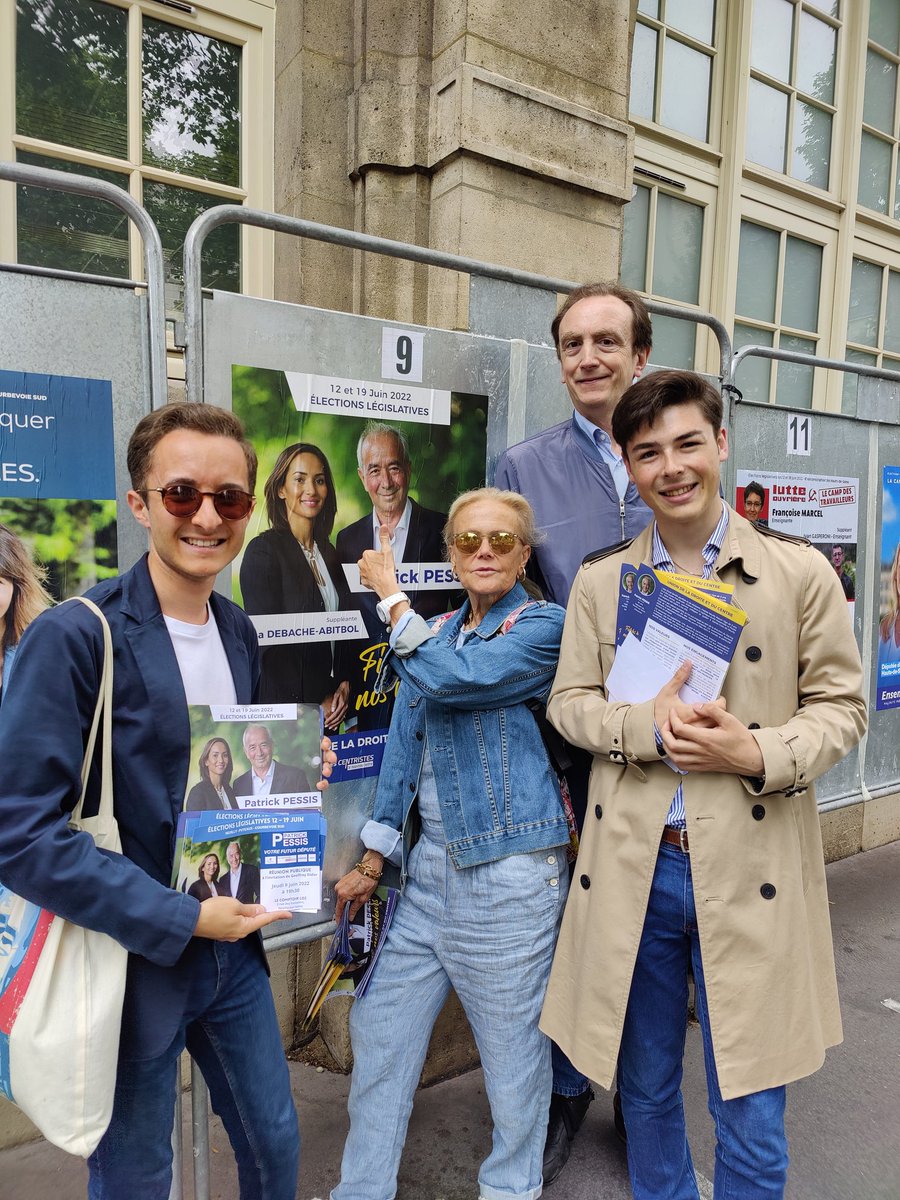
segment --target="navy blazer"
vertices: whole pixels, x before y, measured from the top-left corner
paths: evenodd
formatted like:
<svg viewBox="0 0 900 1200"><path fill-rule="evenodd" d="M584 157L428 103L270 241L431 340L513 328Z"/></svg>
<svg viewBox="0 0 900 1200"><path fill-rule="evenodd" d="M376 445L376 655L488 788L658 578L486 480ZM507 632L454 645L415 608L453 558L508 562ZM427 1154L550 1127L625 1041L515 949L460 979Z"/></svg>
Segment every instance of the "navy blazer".
<svg viewBox="0 0 900 1200"><path fill-rule="evenodd" d="M411 500L411 516L402 563L441 562L445 560L443 533L447 518L445 514L425 508ZM336 541L336 549L342 563L357 563L365 550L374 548L372 517L370 513L339 532ZM419 591L409 586L401 585L415 611L427 619L447 611L450 590L431 590ZM356 595L370 638L385 640L385 627L376 614L378 598L373 591L368 590Z"/></svg>
<svg viewBox="0 0 900 1200"><path fill-rule="evenodd" d="M122 1053L129 1057L152 1057L169 1044L184 1010L187 988L198 970L214 970L211 941L191 937L200 911L196 898L170 888L176 822L184 800L190 745L188 710L175 654L144 557L130 571L87 592L103 611L111 627L114 657L113 767L115 807L122 843L122 856L98 850L88 834L72 832L65 819L78 800L83 754L98 693L103 654L102 630L96 616L82 604L67 604L44 612L26 631L17 650L14 685L4 697L0 734L0 749L7 782L0 796L0 879L15 892L78 924L110 934L130 951L122 1034ZM238 704L253 701L258 680L257 636L248 618L234 604L213 593L210 602L233 675ZM85 814L97 811L100 775L99 750L91 770ZM260 939L251 937L247 952L263 954Z"/></svg>

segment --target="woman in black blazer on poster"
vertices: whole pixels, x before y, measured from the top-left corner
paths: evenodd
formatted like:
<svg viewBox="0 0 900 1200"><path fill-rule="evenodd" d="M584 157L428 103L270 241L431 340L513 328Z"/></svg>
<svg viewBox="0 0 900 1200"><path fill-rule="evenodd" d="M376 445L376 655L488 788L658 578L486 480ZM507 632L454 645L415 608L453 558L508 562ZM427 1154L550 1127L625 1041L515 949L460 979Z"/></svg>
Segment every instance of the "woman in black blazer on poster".
<svg viewBox="0 0 900 1200"><path fill-rule="evenodd" d="M284 614L336 611L354 607L340 562L329 540L337 510L334 480L325 454L312 443L293 443L281 453L265 485L264 494L270 528L249 541L239 572L245 612L251 615ZM262 647L260 703L314 703L323 706L326 728L337 728L348 710L350 694L349 671L344 666L347 642L321 641Z"/></svg>
<svg viewBox="0 0 900 1200"><path fill-rule="evenodd" d="M233 762L230 747L225 739L213 736L204 746L199 757L199 768L201 780L190 789L185 805L185 811L214 811L224 809L234 809L238 807L231 781L233 770Z"/></svg>
<svg viewBox="0 0 900 1200"><path fill-rule="evenodd" d="M225 895L225 891L219 892L216 886L220 871L220 862L218 856L214 853L209 853L201 861L198 872L198 879L188 888L188 894L198 899L201 903L205 900L220 894Z"/></svg>

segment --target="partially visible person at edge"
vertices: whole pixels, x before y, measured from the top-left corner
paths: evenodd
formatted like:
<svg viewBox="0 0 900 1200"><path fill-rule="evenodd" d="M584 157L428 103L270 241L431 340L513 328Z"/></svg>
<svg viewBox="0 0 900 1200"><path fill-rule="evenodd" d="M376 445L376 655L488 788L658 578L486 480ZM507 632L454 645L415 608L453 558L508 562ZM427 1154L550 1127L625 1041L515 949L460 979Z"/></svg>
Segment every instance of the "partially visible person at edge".
<svg viewBox="0 0 900 1200"><path fill-rule="evenodd" d="M626 1126L629 1174L635 1200L700 1200L687 1142L681 1093L689 971L704 1048L709 1104L716 1128L714 1195L732 1200L782 1200L788 1161L784 1122L786 1083L816 1071L841 1031L819 818L812 781L848 754L867 727L861 665L841 588L824 556L809 543L747 522L720 498L720 471L729 451L720 395L702 376L661 370L629 388L615 412L614 431L630 473L656 520L634 542L588 557L573 586L548 716L564 737L592 752L591 809L556 953L540 1027L560 1042L576 1064L605 1088L617 1078ZM678 698L692 668L686 661L653 699L634 704L609 701L605 687L614 658L620 572L625 561L728 583L748 618L718 700L694 706Z"/></svg>
<svg viewBox="0 0 900 1200"><path fill-rule="evenodd" d="M333 475L325 454L314 444L298 442L283 449L263 489L269 528L249 541L239 570L244 610L249 614L294 614L331 612L355 608L336 550L329 542L338 509ZM265 646L261 652L260 702L321 704L326 728L336 730L347 713L350 694L349 650L346 641L323 641Z"/></svg>
<svg viewBox="0 0 900 1200"><path fill-rule="evenodd" d="M0 653L0 701L8 684L10 671L18 644L26 628L53 601L44 587L46 570L34 562L22 540L7 525L0 524Z"/></svg>
<svg viewBox="0 0 900 1200"><path fill-rule="evenodd" d="M214 1110L221 1116L237 1158L241 1200L295 1200L299 1151L297 1123L259 928L289 915L220 895L201 901L169 886L177 814L182 806L190 763L188 704L252 703L259 679L257 637L241 609L212 591L217 576L240 550L252 506L257 457L236 417L211 405L173 404L154 411L139 421L128 445L129 508L149 534L149 551L133 568L89 590L111 627L114 661L112 758L115 808L124 853L104 853L66 822L79 795L83 750L96 702L104 653L102 629L96 615L80 604L62 604L37 617L22 638L0 728L0 750L9 775L0 798L0 879L20 895L80 925L107 933L130 951L111 1126L88 1161L90 1200L168 1200L172 1175L172 1130L180 1054L186 1045L206 1077ZM97 804L100 770L93 764L86 805ZM322 755L335 761L325 738Z"/></svg>
<svg viewBox="0 0 900 1200"><path fill-rule="evenodd" d="M502 452L495 471L495 484L526 496L535 512L536 524L546 536L530 558L529 573L548 599L565 607L575 575L585 555L640 533L652 516L628 476L612 428L613 413L624 391L644 371L652 346L652 325L646 305L638 294L613 282L595 282L575 289L566 299L550 328L573 409L572 417ZM544 1160L544 1186L557 1179L568 1158L571 1144L594 1097L587 1078L553 1045L553 1088ZM572 746L567 777L579 831L585 816L590 756ZM614 1115L620 1138L625 1133L617 1096Z"/></svg>
<svg viewBox="0 0 900 1200"><path fill-rule="evenodd" d="M568 883L565 860L568 831L557 781L528 701L543 701L555 670L564 610L553 604L530 600L521 583L536 536L531 509L520 495L489 488L463 493L451 507L444 535L450 559L468 598L459 610L428 625L399 590L388 530L382 529L381 551L368 551L359 564L363 578L381 599L382 617L392 626L381 687L400 679L371 821L362 830L366 850L359 864L336 884L339 913L349 903L351 917L377 886L385 857L401 865L402 895L368 992L350 1010L354 1065L349 1102L350 1126L334 1200L382 1200L393 1195L407 1124L434 1022L452 987L462 1001L479 1049L494 1127L492 1150L477 1174L482 1200L536 1200L542 1190L542 1153L551 1083L550 1044L538 1031L537 1021Z"/></svg>
<svg viewBox="0 0 900 1200"><path fill-rule="evenodd" d="M880 637L878 663L889 663L900 662L900 542L898 542L891 563L889 582L889 602L887 611L881 621L879 629Z"/></svg>

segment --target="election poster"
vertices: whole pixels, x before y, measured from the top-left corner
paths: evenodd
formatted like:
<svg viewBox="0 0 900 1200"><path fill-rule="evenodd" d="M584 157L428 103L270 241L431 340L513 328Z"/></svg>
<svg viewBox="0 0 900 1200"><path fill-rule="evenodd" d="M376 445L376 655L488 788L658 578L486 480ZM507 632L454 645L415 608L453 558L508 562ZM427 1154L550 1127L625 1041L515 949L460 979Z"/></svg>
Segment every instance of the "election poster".
<svg viewBox="0 0 900 1200"><path fill-rule="evenodd" d="M876 698L876 709L900 708L900 466L884 466L882 478L882 528L880 562L880 590Z"/></svg>
<svg viewBox="0 0 900 1200"><path fill-rule="evenodd" d="M22 540L35 562L46 568L46 588L57 601L76 595L117 572L116 521L112 391L110 381L106 380L0 370L0 522Z"/></svg>
<svg viewBox="0 0 900 1200"><path fill-rule="evenodd" d="M255 622L261 651L261 703L320 703L327 732L341 734L336 781L377 775L396 687L383 695L373 687L388 646L386 626L376 613L377 597L361 583L357 563L366 549L377 549L381 524L389 528L400 586L416 611L427 619L457 606L463 598L444 553L443 531L449 506L458 493L484 484L488 397L388 380L360 380L234 365L232 369L232 408L244 423L260 458L255 507L241 554L233 571L233 596Z"/></svg>
<svg viewBox="0 0 900 1200"><path fill-rule="evenodd" d="M739 470L737 474L735 506L738 512L749 520L810 541L830 562L840 582L852 621L855 606L859 481L856 477L840 477L747 470Z"/></svg>

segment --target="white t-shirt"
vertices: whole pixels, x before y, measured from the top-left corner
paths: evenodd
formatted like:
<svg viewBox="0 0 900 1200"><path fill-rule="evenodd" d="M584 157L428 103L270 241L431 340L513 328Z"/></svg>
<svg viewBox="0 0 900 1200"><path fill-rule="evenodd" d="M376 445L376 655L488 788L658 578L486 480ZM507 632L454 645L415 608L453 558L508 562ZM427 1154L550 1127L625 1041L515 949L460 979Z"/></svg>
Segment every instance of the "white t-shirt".
<svg viewBox="0 0 900 1200"><path fill-rule="evenodd" d="M237 700L231 669L212 611L207 604L207 622L202 625L194 625L163 615L174 648L188 705L234 705Z"/></svg>

